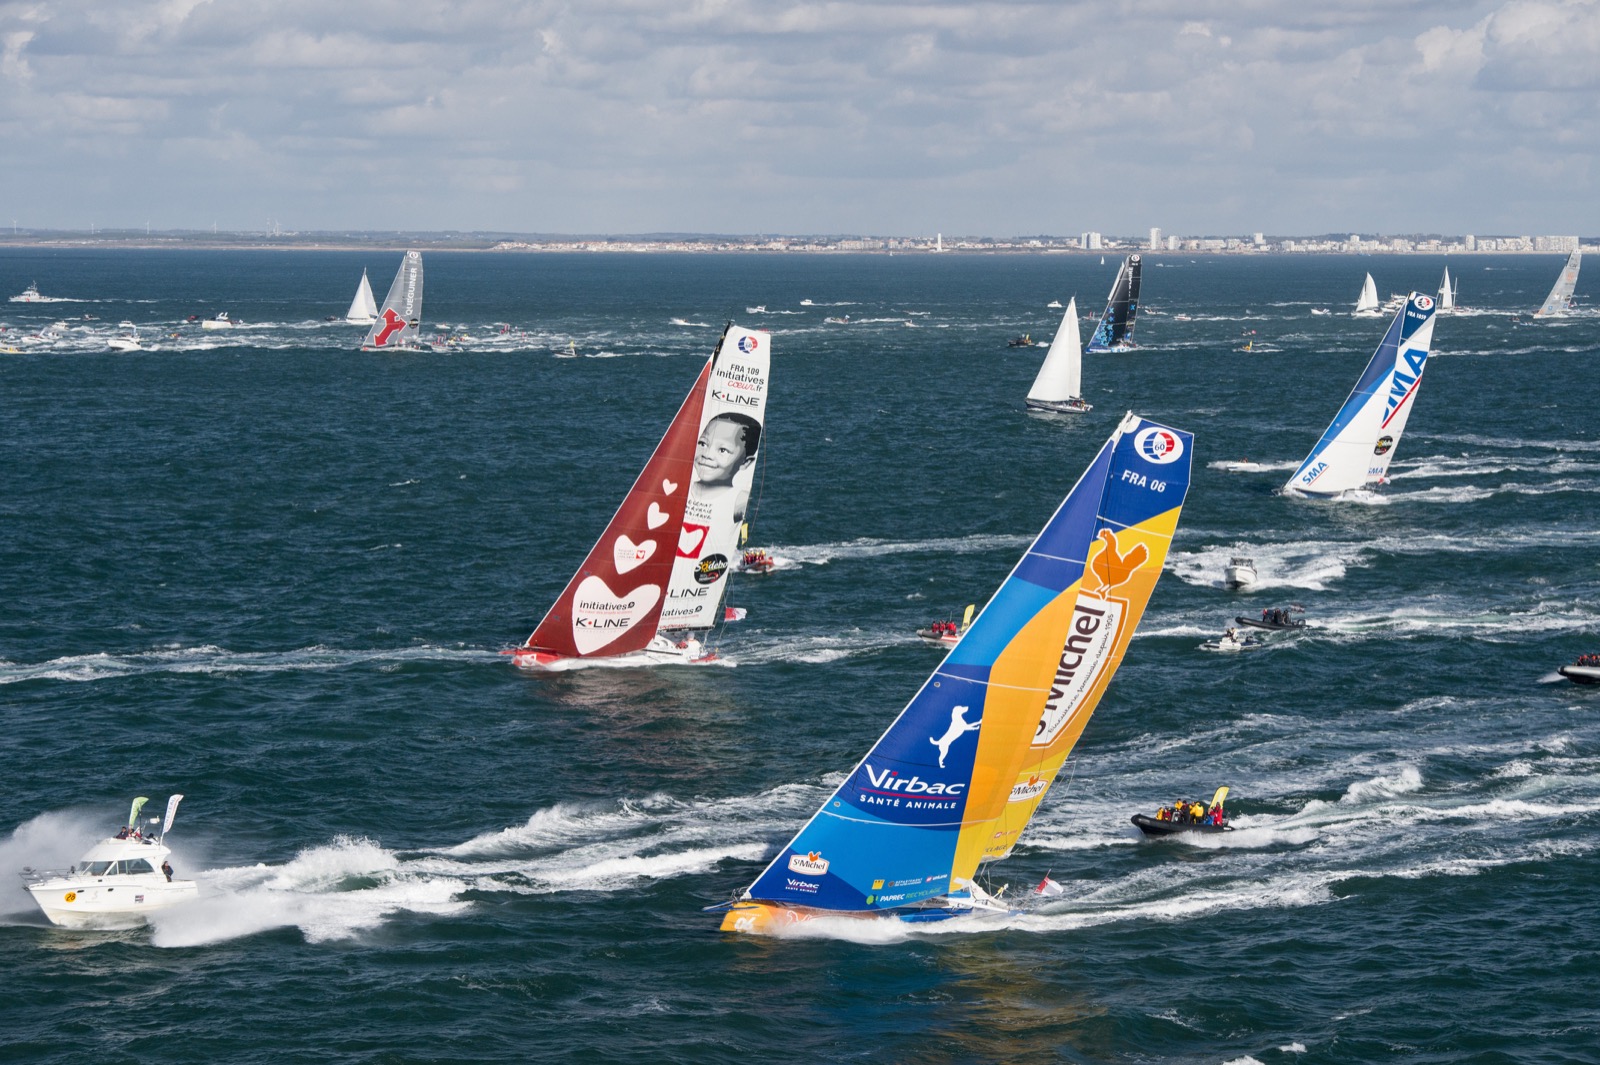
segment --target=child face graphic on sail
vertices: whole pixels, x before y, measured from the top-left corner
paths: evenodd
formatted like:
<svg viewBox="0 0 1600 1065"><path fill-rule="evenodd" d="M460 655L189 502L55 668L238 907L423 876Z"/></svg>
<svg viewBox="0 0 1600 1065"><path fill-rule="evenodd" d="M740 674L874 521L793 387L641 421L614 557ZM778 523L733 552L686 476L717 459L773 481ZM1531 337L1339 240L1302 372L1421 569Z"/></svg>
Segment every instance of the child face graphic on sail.
<svg viewBox="0 0 1600 1065"><path fill-rule="evenodd" d="M695 461L696 481L701 488L731 488L738 473L754 462L761 431L760 424L748 416L735 413L723 413L707 422L699 436Z"/></svg>

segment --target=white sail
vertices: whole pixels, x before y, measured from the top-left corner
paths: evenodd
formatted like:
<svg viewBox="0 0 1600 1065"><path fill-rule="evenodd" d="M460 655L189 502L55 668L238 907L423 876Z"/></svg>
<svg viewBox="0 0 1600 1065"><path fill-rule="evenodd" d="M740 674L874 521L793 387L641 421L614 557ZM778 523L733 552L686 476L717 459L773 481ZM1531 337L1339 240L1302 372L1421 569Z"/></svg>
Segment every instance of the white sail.
<svg viewBox="0 0 1600 1065"><path fill-rule="evenodd" d="M1434 298L1413 292L1395 317L1378 348L1330 426L1284 488L1310 495L1331 496L1383 480L1403 431L1428 358L1436 304Z"/></svg>
<svg viewBox="0 0 1600 1065"><path fill-rule="evenodd" d="M1379 304L1375 282L1371 274L1367 273L1354 313L1359 314L1376 314L1379 310Z"/></svg>
<svg viewBox="0 0 1600 1065"><path fill-rule="evenodd" d="M1454 291L1446 264L1438 294L1438 311L1452 311L1455 306Z"/></svg>
<svg viewBox="0 0 1600 1065"><path fill-rule="evenodd" d="M1555 284L1543 304L1535 313L1535 317L1559 316L1567 312L1576 286L1581 262L1581 251L1574 250L1570 256Z"/></svg>
<svg viewBox="0 0 1600 1065"><path fill-rule="evenodd" d="M673 568L658 629L709 629L722 620L721 604L727 584L725 577L738 557L738 543L756 473L770 373L770 346L767 334L729 325L715 355L700 415L693 476L689 484Z"/></svg>
<svg viewBox="0 0 1600 1065"><path fill-rule="evenodd" d="M361 281L344 320L352 324L371 325L377 318L378 310L366 271L364 268Z"/></svg>
<svg viewBox="0 0 1600 1065"><path fill-rule="evenodd" d="M1069 302L1041 367L1026 397L1029 406L1042 406L1053 409L1055 404L1081 404L1081 376L1082 354L1075 297Z"/></svg>
<svg viewBox="0 0 1600 1065"><path fill-rule="evenodd" d="M423 267L420 251L407 251L382 307L362 344L362 350L391 350L419 347L423 290Z"/></svg>

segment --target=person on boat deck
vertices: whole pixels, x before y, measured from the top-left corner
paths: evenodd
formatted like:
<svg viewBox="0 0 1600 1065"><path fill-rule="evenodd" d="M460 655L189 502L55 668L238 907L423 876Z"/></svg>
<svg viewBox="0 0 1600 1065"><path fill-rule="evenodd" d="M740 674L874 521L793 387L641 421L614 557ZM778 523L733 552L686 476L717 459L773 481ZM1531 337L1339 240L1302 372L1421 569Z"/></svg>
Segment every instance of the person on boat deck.
<svg viewBox="0 0 1600 1065"><path fill-rule="evenodd" d="M1205 815L1205 809L1200 803L1196 802L1191 806L1190 811L1191 820L1195 823L1203 823Z"/></svg>
<svg viewBox="0 0 1600 1065"><path fill-rule="evenodd" d="M171 882L173 877L173 869L170 863L164 859L160 868L167 882Z"/></svg>
<svg viewBox="0 0 1600 1065"><path fill-rule="evenodd" d="M120 840L129 838L131 831L130 827L124 826L118 833L115 838Z"/></svg>

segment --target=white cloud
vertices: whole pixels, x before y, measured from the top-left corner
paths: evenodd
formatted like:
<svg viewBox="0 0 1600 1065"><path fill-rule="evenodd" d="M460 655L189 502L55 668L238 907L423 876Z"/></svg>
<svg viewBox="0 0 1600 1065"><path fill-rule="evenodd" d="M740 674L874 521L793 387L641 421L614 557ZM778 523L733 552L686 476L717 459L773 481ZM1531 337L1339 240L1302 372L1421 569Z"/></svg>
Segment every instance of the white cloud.
<svg viewBox="0 0 1600 1065"><path fill-rule="evenodd" d="M304 228L486 228L555 231L703 230L944 232L1138 231L1155 221L1171 231L1440 229L1600 231L1590 176L1599 139L1589 90L1600 75L1600 0L1355 0L1321 7L1268 0L1045 3L829 0L778 5L760 0L536 0L532 3L263 0L252 6L183 0L138 4L59 0L47 6L0 6L0 133L25 164L0 175L0 190L33 225L74 225L94 197L93 212L185 225L247 209ZM110 192L92 171L108 150L138 161L143 177Z"/></svg>

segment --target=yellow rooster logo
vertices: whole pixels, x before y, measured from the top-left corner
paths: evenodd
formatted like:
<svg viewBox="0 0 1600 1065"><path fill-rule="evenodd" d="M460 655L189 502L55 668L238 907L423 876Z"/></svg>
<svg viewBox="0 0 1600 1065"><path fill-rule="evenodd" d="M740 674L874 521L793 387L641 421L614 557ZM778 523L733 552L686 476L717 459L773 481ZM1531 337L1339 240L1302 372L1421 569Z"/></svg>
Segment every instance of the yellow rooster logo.
<svg viewBox="0 0 1600 1065"><path fill-rule="evenodd" d="M1083 589L1102 598L1107 598L1112 589L1128 582L1150 557L1145 544L1137 544L1125 554L1120 551L1115 532L1109 529L1101 529L1097 538L1099 547L1097 551L1093 547L1087 570L1100 583L1096 589Z"/></svg>

